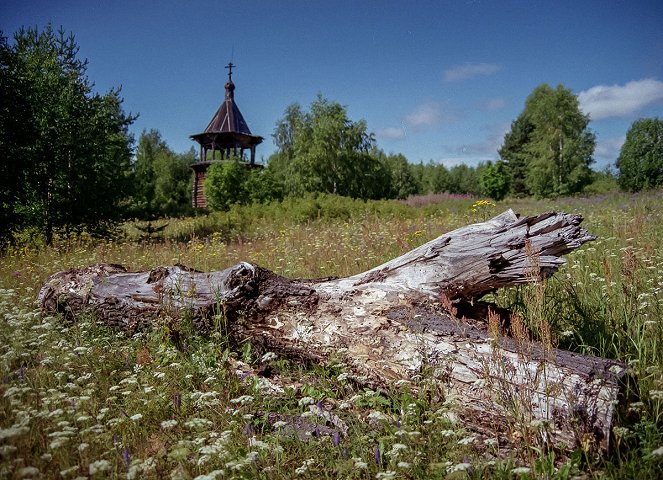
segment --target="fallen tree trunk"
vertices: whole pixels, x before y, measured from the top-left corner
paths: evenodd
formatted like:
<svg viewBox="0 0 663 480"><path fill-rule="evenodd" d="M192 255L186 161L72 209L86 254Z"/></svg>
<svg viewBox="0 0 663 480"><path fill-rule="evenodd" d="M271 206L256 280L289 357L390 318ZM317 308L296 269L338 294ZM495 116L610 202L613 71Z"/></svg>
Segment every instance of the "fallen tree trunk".
<svg viewBox="0 0 663 480"><path fill-rule="evenodd" d="M158 317L189 312L201 332L211 329L215 315L223 315L227 330L235 340L249 339L268 350L313 361L325 361L340 354L359 379L379 388L403 379L415 382L429 372L444 386L446 394L454 397L465 427L515 445L526 435L565 453L579 446L607 451L615 409L620 399L627 370L617 362L554 349L549 345L530 341L519 334L513 338L498 334L497 328L488 328L487 318L469 319L458 313L459 306L498 288L537 280L553 274L564 261L560 256L595 238L579 227L581 216L553 213L520 219L510 210L492 219L450 232L370 271L342 279L289 280L246 261L220 272L200 273L179 266L159 267L149 272L130 273L118 265L99 265L52 274L40 292L39 299L44 312L63 312L70 317L91 310L100 322L129 330L147 327Z"/></svg>

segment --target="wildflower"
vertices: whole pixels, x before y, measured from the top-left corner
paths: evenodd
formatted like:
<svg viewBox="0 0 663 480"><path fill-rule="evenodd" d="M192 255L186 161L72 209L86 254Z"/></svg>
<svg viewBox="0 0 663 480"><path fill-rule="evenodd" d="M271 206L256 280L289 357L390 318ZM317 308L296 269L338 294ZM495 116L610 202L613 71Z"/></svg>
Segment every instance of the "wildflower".
<svg viewBox="0 0 663 480"><path fill-rule="evenodd" d="M649 394L652 400L663 400L663 390L651 390L650 389Z"/></svg>
<svg viewBox="0 0 663 480"><path fill-rule="evenodd" d="M209 420L202 418L195 418L195 417L190 419L184 423L185 427L191 429L202 429L206 427L211 427L214 423Z"/></svg>
<svg viewBox="0 0 663 480"><path fill-rule="evenodd" d="M294 470L297 475L301 475L303 474L307 471L309 466L313 465L316 461L312 458L305 460L301 466Z"/></svg>
<svg viewBox="0 0 663 480"><path fill-rule="evenodd" d="M0 430L0 440L3 440L19 436L28 432L29 428L26 426L19 427L13 427L6 429Z"/></svg>
<svg viewBox="0 0 663 480"><path fill-rule="evenodd" d="M301 398L298 402L299 407L309 405L315 403L315 399L314 399L311 397L308 396Z"/></svg>
<svg viewBox="0 0 663 480"><path fill-rule="evenodd" d="M122 452L122 458L128 468L130 464L130 455L126 449L123 449Z"/></svg>
<svg viewBox="0 0 663 480"><path fill-rule="evenodd" d="M375 463L379 465L381 461L381 458L380 447L376 445L374 448L374 457Z"/></svg>
<svg viewBox="0 0 663 480"><path fill-rule="evenodd" d="M465 471L471 468L471 464L469 463L460 463L450 467L448 471L450 473L460 471Z"/></svg>
<svg viewBox="0 0 663 480"><path fill-rule="evenodd" d="M75 466L68 468L59 472L60 476L64 478L68 477L70 475L75 473L79 468L78 464L77 466L76 464Z"/></svg>
<svg viewBox="0 0 663 480"><path fill-rule="evenodd" d="M391 480L395 478L396 474L396 472L388 470L388 471L378 473L375 478L379 480Z"/></svg>
<svg viewBox="0 0 663 480"><path fill-rule="evenodd" d="M651 454L653 456L663 456L663 446L660 447L652 451Z"/></svg>
<svg viewBox="0 0 663 480"><path fill-rule="evenodd" d="M511 471L514 475L518 475L529 474L531 470L529 467L517 467L511 470Z"/></svg>
<svg viewBox="0 0 663 480"><path fill-rule="evenodd" d="M258 449L266 449L270 447L267 443L257 439L255 436L248 438L248 443L249 447L254 447Z"/></svg>
<svg viewBox="0 0 663 480"><path fill-rule="evenodd" d="M242 395L242 396L235 398L231 399L230 402L233 403L243 405L247 404L253 401L255 397L248 395Z"/></svg>
<svg viewBox="0 0 663 480"><path fill-rule="evenodd" d="M403 469L407 469L411 467L410 463L402 461L400 462L398 462L397 467Z"/></svg>
<svg viewBox="0 0 663 480"><path fill-rule="evenodd" d="M94 462L92 462L89 466L89 473L90 475L94 475L99 472L103 472L109 470L111 466L110 462L106 460L98 460Z"/></svg>
<svg viewBox="0 0 663 480"><path fill-rule="evenodd" d="M28 466L19 469L17 478L19 478L36 477L40 472L38 468L30 466Z"/></svg>
<svg viewBox="0 0 663 480"><path fill-rule="evenodd" d="M476 438L476 436L467 436L469 437L465 437L457 442L459 446L460 445L469 445L475 442Z"/></svg>
<svg viewBox="0 0 663 480"><path fill-rule="evenodd" d="M366 469L368 466L369 465L360 458L356 457L352 459L354 462L354 467L358 469Z"/></svg>
<svg viewBox="0 0 663 480"><path fill-rule="evenodd" d="M224 470L215 470L204 475L200 475L194 478L194 480L214 480L220 476L222 476L225 474Z"/></svg>
<svg viewBox="0 0 663 480"><path fill-rule="evenodd" d="M370 420L383 421L389 421L390 419L389 417L381 412L377 411L373 411L366 417Z"/></svg>
<svg viewBox="0 0 663 480"><path fill-rule="evenodd" d="M343 372L337 376L337 381L342 382L346 380L349 376L350 375L346 372Z"/></svg>
<svg viewBox="0 0 663 480"><path fill-rule="evenodd" d="M261 363L265 363L276 359L277 357L277 355L275 353L271 352L266 352L261 358Z"/></svg>
<svg viewBox="0 0 663 480"><path fill-rule="evenodd" d="M131 420L136 421L137 421L143 418L143 415L140 413L138 413L131 416L130 417Z"/></svg>
<svg viewBox="0 0 663 480"><path fill-rule="evenodd" d="M400 451L408 449L407 448L407 446L403 444L399 443L395 443L392 447L388 454L389 455L394 457L398 456Z"/></svg>

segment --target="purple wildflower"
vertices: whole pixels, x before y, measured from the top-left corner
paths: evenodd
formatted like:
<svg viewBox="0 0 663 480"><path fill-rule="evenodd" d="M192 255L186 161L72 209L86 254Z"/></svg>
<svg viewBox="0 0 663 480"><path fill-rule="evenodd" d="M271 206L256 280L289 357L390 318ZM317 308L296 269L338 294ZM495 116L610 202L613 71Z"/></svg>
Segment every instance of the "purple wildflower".
<svg viewBox="0 0 663 480"><path fill-rule="evenodd" d="M127 467L128 468L130 464L130 455L126 449L123 449L122 452L122 457Z"/></svg>

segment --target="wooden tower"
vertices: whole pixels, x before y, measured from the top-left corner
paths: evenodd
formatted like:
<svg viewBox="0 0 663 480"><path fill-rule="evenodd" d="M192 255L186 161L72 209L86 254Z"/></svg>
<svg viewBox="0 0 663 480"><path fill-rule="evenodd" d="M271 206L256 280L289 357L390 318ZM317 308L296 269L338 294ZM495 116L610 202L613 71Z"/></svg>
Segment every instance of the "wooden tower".
<svg viewBox="0 0 663 480"><path fill-rule="evenodd" d="M194 208L207 208L207 203L203 189L207 170L212 163L225 161L233 156L238 156L250 167L262 167L255 163L255 147L263 141L263 137L253 135L235 102L234 97L235 86L232 80L232 70L235 65L229 63L226 67L228 71L228 80L225 86L225 99L206 128L202 133L189 136L200 145L200 152L199 161L192 165L194 176L192 192L192 204ZM249 159L245 158L245 151L249 151ZM215 160L215 152L219 152L218 156Z"/></svg>

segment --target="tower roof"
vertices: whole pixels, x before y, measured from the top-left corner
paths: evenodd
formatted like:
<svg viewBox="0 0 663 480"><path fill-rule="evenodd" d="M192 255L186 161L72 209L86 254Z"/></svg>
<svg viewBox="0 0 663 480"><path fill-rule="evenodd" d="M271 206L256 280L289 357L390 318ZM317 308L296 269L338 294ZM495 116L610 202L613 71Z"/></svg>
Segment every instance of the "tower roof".
<svg viewBox="0 0 663 480"><path fill-rule="evenodd" d="M227 67L229 69L228 80L225 85L225 98L206 128L203 133L192 135L189 137L200 143L203 147L207 148L257 145L262 142L263 138L252 134L234 99L234 94L235 86L232 80L232 72L233 64L229 63Z"/></svg>

